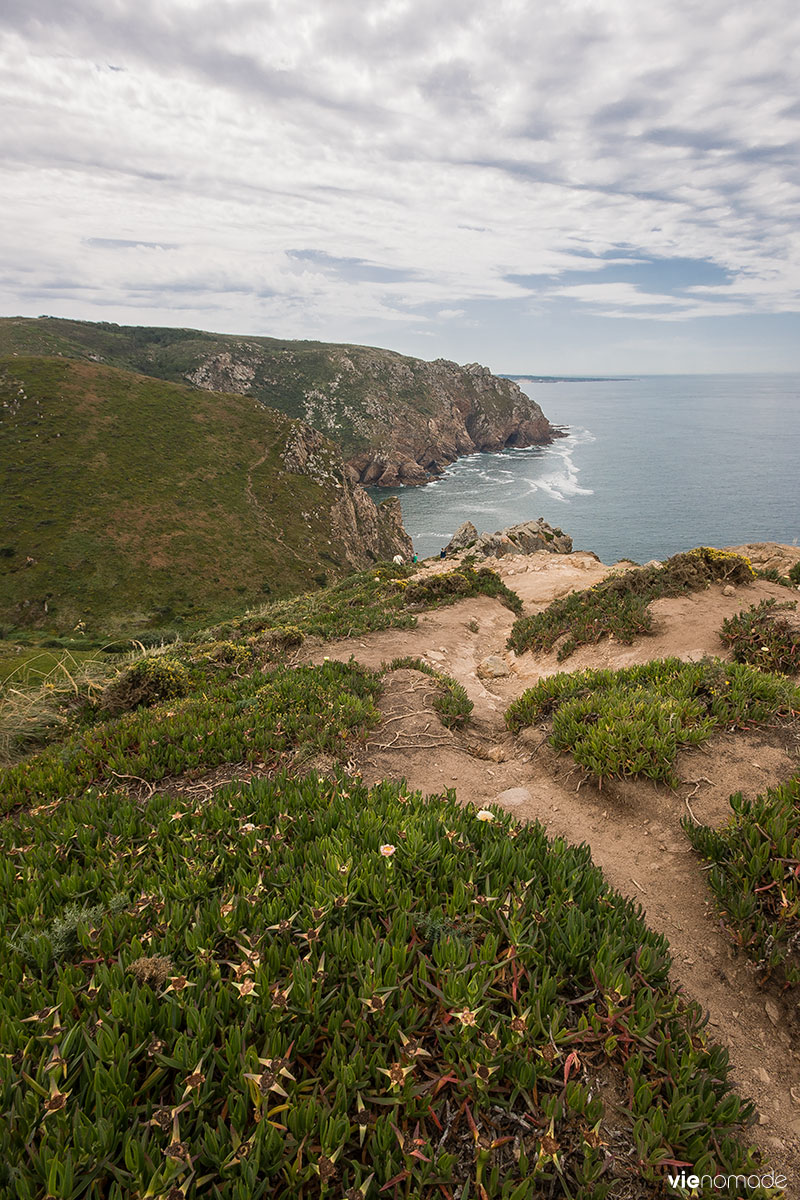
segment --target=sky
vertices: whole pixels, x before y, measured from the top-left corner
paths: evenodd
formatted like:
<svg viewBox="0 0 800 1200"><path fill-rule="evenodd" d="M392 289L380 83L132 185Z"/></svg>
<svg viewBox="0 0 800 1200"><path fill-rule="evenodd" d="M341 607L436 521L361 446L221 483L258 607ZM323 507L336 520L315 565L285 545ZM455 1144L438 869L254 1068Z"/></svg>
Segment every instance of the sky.
<svg viewBox="0 0 800 1200"><path fill-rule="evenodd" d="M380 345L426 358L479 361L500 372L554 374L800 371L800 7L795 0L507 0L113 0L0 0L0 315L54 316Z"/></svg>

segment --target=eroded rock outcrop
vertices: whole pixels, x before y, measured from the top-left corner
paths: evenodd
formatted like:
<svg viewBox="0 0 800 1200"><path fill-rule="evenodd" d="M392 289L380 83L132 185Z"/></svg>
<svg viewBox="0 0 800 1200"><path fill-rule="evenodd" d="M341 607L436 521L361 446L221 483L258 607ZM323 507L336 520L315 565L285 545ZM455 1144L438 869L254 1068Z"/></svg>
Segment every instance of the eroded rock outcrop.
<svg viewBox="0 0 800 1200"><path fill-rule="evenodd" d="M346 562L356 569L363 568L378 560L389 560L397 554L409 559L413 553L412 541L403 526L400 502L394 497L377 506L361 486L353 483L337 448L317 431L298 421L294 425L282 456L286 469L291 473L305 475L326 489L329 498L332 541L344 556Z"/></svg>
<svg viewBox="0 0 800 1200"><path fill-rule="evenodd" d="M467 550L477 556L498 558L516 554L531 554L541 550L561 554L572 553L572 539L559 528L552 528L542 517L534 521L524 522L493 533L479 533L474 525L468 521L461 525L444 550L448 554Z"/></svg>

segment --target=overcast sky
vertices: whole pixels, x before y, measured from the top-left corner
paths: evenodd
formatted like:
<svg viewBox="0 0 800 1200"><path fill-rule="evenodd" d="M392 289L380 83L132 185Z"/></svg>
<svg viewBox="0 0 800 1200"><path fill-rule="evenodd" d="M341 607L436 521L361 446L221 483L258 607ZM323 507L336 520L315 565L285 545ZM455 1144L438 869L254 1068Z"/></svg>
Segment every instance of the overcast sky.
<svg viewBox="0 0 800 1200"><path fill-rule="evenodd" d="M0 143L2 147L0 313L56 316L378 344L421 356L483 361L497 371L551 373L800 370L800 5L791 0L436 0L68 0L0 0Z"/></svg>

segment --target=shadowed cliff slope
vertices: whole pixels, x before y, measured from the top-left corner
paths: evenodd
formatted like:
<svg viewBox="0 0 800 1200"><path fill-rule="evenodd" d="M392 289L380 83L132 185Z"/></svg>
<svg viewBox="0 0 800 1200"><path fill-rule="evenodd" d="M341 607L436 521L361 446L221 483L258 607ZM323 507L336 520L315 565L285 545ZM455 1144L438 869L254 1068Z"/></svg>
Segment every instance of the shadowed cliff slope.
<svg viewBox="0 0 800 1200"><path fill-rule="evenodd" d="M376 507L361 488L353 485L336 446L308 426L240 395L219 395L84 361L17 356L0 360L0 454L5 468L0 502L0 622L66 631L81 621L91 630L191 622L269 596L279 597L336 579L349 571L411 549L396 502Z"/></svg>

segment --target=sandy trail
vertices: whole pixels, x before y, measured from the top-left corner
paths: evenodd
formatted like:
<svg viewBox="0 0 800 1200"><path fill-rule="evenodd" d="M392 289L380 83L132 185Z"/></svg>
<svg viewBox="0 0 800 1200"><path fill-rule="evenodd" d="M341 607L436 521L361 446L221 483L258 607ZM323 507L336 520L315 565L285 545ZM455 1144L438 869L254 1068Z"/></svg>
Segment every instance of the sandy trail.
<svg viewBox="0 0 800 1200"><path fill-rule="evenodd" d="M797 1004L761 987L750 964L733 946L714 912L701 861L692 850L679 822L690 812L703 823L722 823L729 813L728 796L736 790L753 795L797 772L799 764L797 734L778 727L716 737L703 747L679 755L678 774L685 784L676 791L644 781L614 781L601 788L584 781L570 756L558 756L546 742L547 728L532 728L514 740L506 731L502 716L509 703L536 680L557 671L599 666L620 667L673 655L689 660L725 654L717 633L724 618L769 596L785 601L787 589L759 580L725 597L716 585L704 592L654 603L655 633L628 646L609 641L581 649L563 664L553 655L515 655L504 647L515 617L497 601L482 596L421 615L417 629L385 631L308 649L309 660L354 658L373 669L398 656L418 656L461 682L476 706L469 727L459 735L445 730L431 706L434 690L430 677L410 669L389 674L381 704L384 719L355 764L367 783L404 778L411 788L430 795L454 787L461 802L496 803L525 820L539 820L551 835L587 843L610 884L642 906L650 926L668 937L673 957L672 979L707 1011L711 1036L729 1049L736 1086L756 1102L760 1123L751 1131L773 1167L800 1181L800 1053L795 1051L798 1022ZM526 612L538 611L557 597L599 581L610 571L592 555L535 555L489 563L523 599ZM477 665L490 653L505 658L508 675L482 681ZM436 563L427 570L452 569L452 562Z"/></svg>

